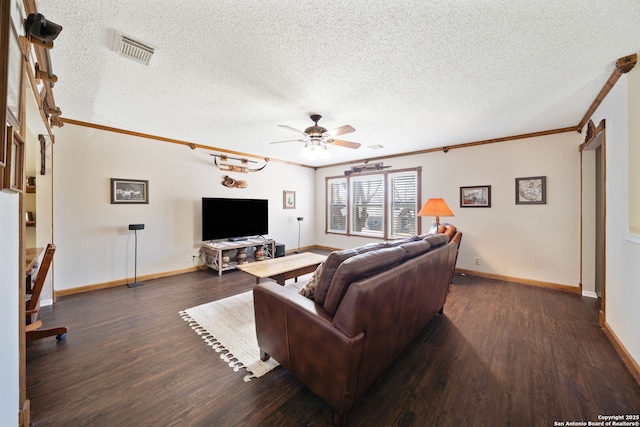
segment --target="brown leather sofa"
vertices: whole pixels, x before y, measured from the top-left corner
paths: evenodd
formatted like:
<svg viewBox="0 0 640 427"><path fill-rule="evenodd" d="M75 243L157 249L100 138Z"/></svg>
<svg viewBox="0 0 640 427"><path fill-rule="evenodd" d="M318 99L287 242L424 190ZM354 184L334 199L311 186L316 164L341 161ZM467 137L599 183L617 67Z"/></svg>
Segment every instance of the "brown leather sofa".
<svg viewBox="0 0 640 427"><path fill-rule="evenodd" d="M271 356L316 394L331 406L334 425L346 425L348 413L353 403L398 356L437 313L442 312L453 271L462 234L456 230L452 239L445 234L418 236L408 239L368 245L358 248L332 252L320 269L313 300L301 295L297 285L281 286L273 282L262 282L253 289L257 337L263 361Z"/></svg>

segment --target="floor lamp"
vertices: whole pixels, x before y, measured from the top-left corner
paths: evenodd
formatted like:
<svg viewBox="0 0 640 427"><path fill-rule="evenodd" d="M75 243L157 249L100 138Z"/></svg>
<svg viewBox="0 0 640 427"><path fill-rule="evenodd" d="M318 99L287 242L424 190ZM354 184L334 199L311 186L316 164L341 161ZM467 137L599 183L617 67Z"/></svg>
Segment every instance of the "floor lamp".
<svg viewBox="0 0 640 427"><path fill-rule="evenodd" d="M129 283L126 285L130 288L138 287L143 285L143 282L138 282L137 279L137 230L144 230L144 224L129 224L129 230L133 230L135 235L135 247L134 270L134 283Z"/></svg>
<svg viewBox="0 0 640 427"><path fill-rule="evenodd" d="M438 230L440 223L440 216L455 216L451 210L446 203L443 198L430 198L420 210L417 215L420 216L435 216L435 229L434 234L438 234Z"/></svg>
<svg viewBox="0 0 640 427"><path fill-rule="evenodd" d="M297 217L298 224L299 228L298 237L298 249L296 253L300 253L300 232L301 222L303 221L303 217Z"/></svg>

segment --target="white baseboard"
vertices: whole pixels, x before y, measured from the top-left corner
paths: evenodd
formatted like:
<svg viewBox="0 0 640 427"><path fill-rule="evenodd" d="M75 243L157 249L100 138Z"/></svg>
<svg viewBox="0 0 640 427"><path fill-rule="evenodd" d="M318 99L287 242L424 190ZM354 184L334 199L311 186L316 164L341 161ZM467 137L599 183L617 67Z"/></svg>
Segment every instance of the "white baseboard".
<svg viewBox="0 0 640 427"><path fill-rule="evenodd" d="M598 298L598 296L595 292L589 291L584 291L583 289L582 294L583 296L593 298Z"/></svg>
<svg viewBox="0 0 640 427"><path fill-rule="evenodd" d="M40 300L40 306L48 306L53 304L53 300L51 299Z"/></svg>

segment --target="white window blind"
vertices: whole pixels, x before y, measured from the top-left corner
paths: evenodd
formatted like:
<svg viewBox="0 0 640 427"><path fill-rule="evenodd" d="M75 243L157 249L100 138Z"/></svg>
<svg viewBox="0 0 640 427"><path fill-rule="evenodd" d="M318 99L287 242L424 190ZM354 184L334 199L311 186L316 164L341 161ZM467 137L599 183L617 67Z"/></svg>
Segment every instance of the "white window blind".
<svg viewBox="0 0 640 427"><path fill-rule="evenodd" d="M384 210L385 192L384 174L371 175L358 176L350 178L352 199L351 204L351 230L352 234L357 234L384 237L385 209Z"/></svg>
<svg viewBox="0 0 640 427"><path fill-rule="evenodd" d="M417 234L417 212L419 208L418 203L418 197L417 174L416 170L407 172L389 173L388 178L390 190L389 191L389 210L388 214L389 222L389 237L394 238L407 237Z"/></svg>
<svg viewBox="0 0 640 427"><path fill-rule="evenodd" d="M346 233L347 231L346 223L347 213L347 182L346 178L333 178L327 180L327 232L342 233Z"/></svg>

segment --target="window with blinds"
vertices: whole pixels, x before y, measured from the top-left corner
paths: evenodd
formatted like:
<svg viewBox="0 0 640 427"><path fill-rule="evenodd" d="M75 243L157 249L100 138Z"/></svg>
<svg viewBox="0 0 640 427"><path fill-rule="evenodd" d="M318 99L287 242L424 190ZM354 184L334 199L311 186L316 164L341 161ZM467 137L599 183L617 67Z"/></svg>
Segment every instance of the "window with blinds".
<svg viewBox="0 0 640 427"><path fill-rule="evenodd" d="M394 171L384 171L372 173L354 174L344 177L331 177L326 179L326 188L327 192L326 203L326 232L391 239L411 236L420 232L417 214L420 206L419 191L420 174L421 168Z"/></svg>
<svg viewBox="0 0 640 427"><path fill-rule="evenodd" d="M347 234L347 179L345 178L331 178L326 180L327 196L327 212L326 214L327 232Z"/></svg>
<svg viewBox="0 0 640 427"><path fill-rule="evenodd" d="M351 234L384 237L384 216L385 182L383 173L374 175L356 176L350 178L351 202L351 225L350 223Z"/></svg>
<svg viewBox="0 0 640 427"><path fill-rule="evenodd" d="M389 185L389 208L388 212L389 224L389 237L393 238L406 237L417 234L417 213L419 208L418 199L417 171L409 171L407 172L389 173L388 177Z"/></svg>

